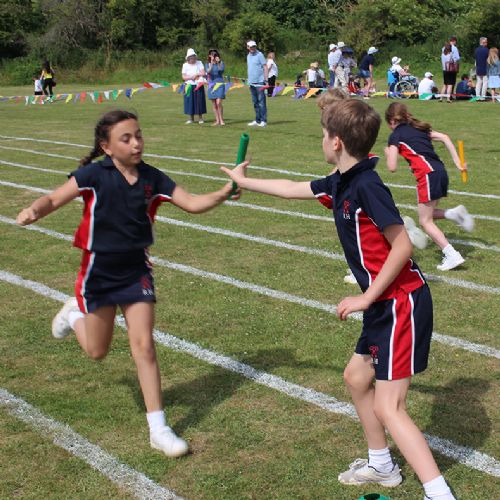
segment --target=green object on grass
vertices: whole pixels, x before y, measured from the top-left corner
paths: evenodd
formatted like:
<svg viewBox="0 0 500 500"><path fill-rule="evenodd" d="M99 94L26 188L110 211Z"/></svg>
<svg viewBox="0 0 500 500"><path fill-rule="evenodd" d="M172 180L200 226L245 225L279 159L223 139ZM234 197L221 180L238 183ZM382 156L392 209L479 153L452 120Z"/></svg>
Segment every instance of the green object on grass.
<svg viewBox="0 0 500 500"><path fill-rule="evenodd" d="M237 155L236 164L237 165L241 163L246 160L245 159L249 141L249 135L245 133L242 133L240 140L238 151ZM235 194L236 194L238 187L237 183L233 181L232 188L229 198Z"/></svg>

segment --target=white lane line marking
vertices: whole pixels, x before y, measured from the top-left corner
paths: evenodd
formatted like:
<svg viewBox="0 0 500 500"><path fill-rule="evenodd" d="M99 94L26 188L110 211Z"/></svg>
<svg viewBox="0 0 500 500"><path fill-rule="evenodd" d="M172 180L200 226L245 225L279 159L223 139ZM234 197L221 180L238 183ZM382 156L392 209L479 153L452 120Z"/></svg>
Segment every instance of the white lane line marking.
<svg viewBox="0 0 500 500"><path fill-rule="evenodd" d="M234 163L230 163L184 157L168 155L163 155L150 153L146 153L142 156L163 159L169 159L187 162L207 164L215 165L234 166ZM86 145L67 142L40 139L24 137L20 137L0 135L1 139L36 142L71 146L80 148L91 149L91 147ZM258 166L252 165L251 168L289 175L312 178L311 179L324 177L325 174L307 173L299 172L273 167ZM447 192L463 196L486 198L493 199L500 199L500 195L475 193L452 190L451 189ZM385 183L390 187L405 189L415 189L415 186L390 183Z"/></svg>
<svg viewBox="0 0 500 500"><path fill-rule="evenodd" d="M44 437L51 439L54 444L82 460L113 482L120 488L125 490L141 499L181 499L172 490L166 489L154 482L146 476L127 465L120 462L114 457L97 445L92 443L66 425L44 415L35 407L4 389L0 387L0 406L5 408L13 416L37 431ZM62 295L67 299L66 295L37 284L35 291L40 294L59 300Z"/></svg>
<svg viewBox="0 0 500 500"><path fill-rule="evenodd" d="M175 351L189 354L196 358L239 374L263 386L274 389L291 397L309 403L333 413L345 415L355 420L359 420L352 404L337 399L324 393L289 382L282 378L254 368L229 357L201 347L196 344L178 338L168 333L155 329L154 334L155 341ZM459 445L449 440L425 433L424 434L432 449L469 467L493 476L500 477L500 462L493 457L466 446ZM0 270L0 280L32 290L37 293L64 302L68 296L39 283L24 279L11 273ZM125 323L122 317L117 319L120 326L125 327Z"/></svg>
<svg viewBox="0 0 500 500"><path fill-rule="evenodd" d="M151 261L159 266L208 279L240 288L251 292L311 308L324 311L332 315L336 315L336 307L332 304L325 303L265 287L220 274L206 271L200 269L166 260L158 257L151 257ZM492 347L474 343L458 338L433 332L433 339L446 345L450 345L475 353L500 359L500 350L496 349ZM68 241L72 239L70 236L47 229L39 230L42 229L35 225L24 226L23 229L39 232L56 238ZM362 313L353 313L349 317L356 320L362 321ZM15 225L15 220L0 216L0 221Z"/></svg>

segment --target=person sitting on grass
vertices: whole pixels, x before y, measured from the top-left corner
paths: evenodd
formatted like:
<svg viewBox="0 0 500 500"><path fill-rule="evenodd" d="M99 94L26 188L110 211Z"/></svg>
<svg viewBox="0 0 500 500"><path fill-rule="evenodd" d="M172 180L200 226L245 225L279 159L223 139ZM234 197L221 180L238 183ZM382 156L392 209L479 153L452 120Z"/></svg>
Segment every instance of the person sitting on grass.
<svg viewBox="0 0 500 500"><path fill-rule="evenodd" d="M282 179L263 179L246 177L247 161L232 169L220 168L243 189L288 199L316 199L333 212L337 231L348 263L363 293L359 295L344 298L337 306L337 315L342 321L356 311L364 311L363 327L355 351L344 372L344 378L353 399L368 445L368 459L356 459L346 471L339 474L338 479L342 484L358 486L377 483L387 487L396 487L403 481L398 464L394 464L387 442L386 429L423 484L426 499L455 500L433 457L425 437L406 412L406 400L412 376L425 370L427 366L432 333L432 302L429 288L420 270L412 258L412 245L390 192L375 171L377 159L367 157L377 138L381 122L379 114L363 101L343 98L322 110L323 139L322 146L326 161L339 167L335 173L311 182L298 182Z"/></svg>

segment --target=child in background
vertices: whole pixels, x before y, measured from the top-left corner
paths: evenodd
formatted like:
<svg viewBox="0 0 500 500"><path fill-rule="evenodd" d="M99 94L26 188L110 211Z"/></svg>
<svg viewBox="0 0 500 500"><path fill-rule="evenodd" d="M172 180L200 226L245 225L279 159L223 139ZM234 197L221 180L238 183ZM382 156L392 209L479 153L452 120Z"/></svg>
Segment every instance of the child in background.
<svg viewBox="0 0 500 500"><path fill-rule="evenodd" d="M131 352L137 368L138 376L145 403L150 431L150 445L171 457L180 456L188 452L188 445L167 426L163 410L160 375L153 337L155 292L148 250L153 241L153 224L157 209L162 202L169 202L190 213L202 213L224 202L232 191L232 184L228 183L220 191L194 196L178 186L164 173L142 161L144 141L137 117L130 112L118 110L106 113L96 125L94 148L89 155L81 160L79 168L70 174L70 180L50 194L40 198L18 214L17 223L26 226L48 215L77 197L82 196L84 201L83 218L75 234L74 245L82 250L82 263L75 286L75 298L69 299L52 321L52 335L61 340L73 330L82 349L93 359L103 359L107 354L111 344L117 307L121 309L126 321ZM90 163L96 158L105 154L104 160Z"/></svg>
<svg viewBox="0 0 500 500"><path fill-rule="evenodd" d="M388 141L388 145L385 149L388 169L392 172L396 171L398 153L407 160L417 181L417 190L419 222L423 229L441 249L443 253L443 259L441 264L436 267L441 271L446 271L456 268L465 262L464 258L448 241L443 233L434 223L434 219L441 219L446 218L453 221L465 230L471 232L474 226L474 221L464 206L460 205L452 209L443 210L437 208L440 198L447 196L448 182L448 176L443 163L435 151L432 144L433 140L443 142L452 157L457 169L461 170L460 160L454 145L447 135L432 130L431 125L414 118L408 110L405 104L399 103L393 103L386 109L385 118L392 132Z"/></svg>
<svg viewBox="0 0 500 500"><path fill-rule="evenodd" d="M304 70L303 74L306 76L309 88L315 88L318 77L317 69L319 65L316 64L318 63L313 62L307 70Z"/></svg>
<svg viewBox="0 0 500 500"><path fill-rule="evenodd" d="M34 95L43 95L42 81L41 80L38 76L39 75L35 74L32 79L33 80L34 88Z"/></svg>
<svg viewBox="0 0 500 500"><path fill-rule="evenodd" d="M381 121L379 115L363 101L345 98L334 103L322 110L323 150L326 161L337 166L338 170L324 178L310 182L298 182L281 179L271 180L246 177L247 161L232 170L220 167L240 188L288 199L316 199L333 211L337 231L349 265L363 293L357 296L344 298L337 307L337 316L344 321L354 311L364 311L363 328L355 352L344 371L344 378L351 394L368 443L368 460L358 458L338 478L341 483L349 485L380 484L389 488L401 484L402 478L398 465L393 462L387 442L386 429L423 484L427 499L454 500L454 496L439 471L425 438L406 412L406 399L412 376L426 369L432 332L432 303L430 291L420 270L411 258L412 246L390 193L374 169L377 159L367 157L377 137Z"/></svg>

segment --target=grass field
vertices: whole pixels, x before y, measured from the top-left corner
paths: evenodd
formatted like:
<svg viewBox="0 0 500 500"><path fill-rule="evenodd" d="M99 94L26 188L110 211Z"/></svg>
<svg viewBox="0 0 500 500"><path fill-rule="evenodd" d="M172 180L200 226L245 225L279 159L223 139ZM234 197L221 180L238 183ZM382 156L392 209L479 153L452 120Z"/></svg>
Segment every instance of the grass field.
<svg viewBox="0 0 500 500"><path fill-rule="evenodd" d="M359 424L354 418L341 374L356 344L361 325L359 320L337 321L333 306L358 289L342 282L346 267L329 213L316 202L290 202L250 193L207 214L192 216L165 204L156 225L155 276L158 299L156 329L166 408L171 426L189 441L192 454L173 461L150 449L143 405L124 330L118 327L111 352L102 363L86 359L73 337L59 343L50 336L50 322L65 294L72 295L80 254L69 242L81 216L81 204L74 202L36 224L33 231L12 225L16 214L44 191L58 186L92 145L94 124L101 113L117 106L138 111L146 142L146 161L166 171L177 182L195 194L213 190L223 183L217 162L234 163L239 137L254 115L247 89L234 90L225 102L226 128L211 127L211 112L205 125L184 125L181 97L168 89L146 91L130 101L121 98L115 103L30 105L1 103L0 162L0 403L0 498L158 498L176 495L189 499L289 498L353 499L375 490L395 500L422 499L419 480L395 449L406 480L397 489L345 487L337 483L337 474L367 451ZM475 233L465 234L447 220L439 224L467 259L463 267L445 274L435 271L441 257L436 245L414 253L418 264L431 276L436 332L428 370L415 378L409 398L409 412L430 439L440 468L460 499L500 499L499 403L498 358L500 184L499 180L498 106L491 103L442 103L410 101L409 106L418 118L430 121L437 130L464 141L471 181L464 186L443 147L436 147L448 165L451 191L442 206L466 205L477 216ZM302 179L319 177L330 172L322 157L319 115L315 102L281 97L268 101L269 127L249 131L251 164L267 169L250 171L250 175ZM392 175L381 161L378 169L404 214L416 216L414 179L404 164ZM381 154L390 130L384 125L373 152ZM28 88L0 88L0 95L30 94ZM382 115L389 102L382 98L369 101ZM127 474L118 471L118 462L129 467Z"/></svg>

